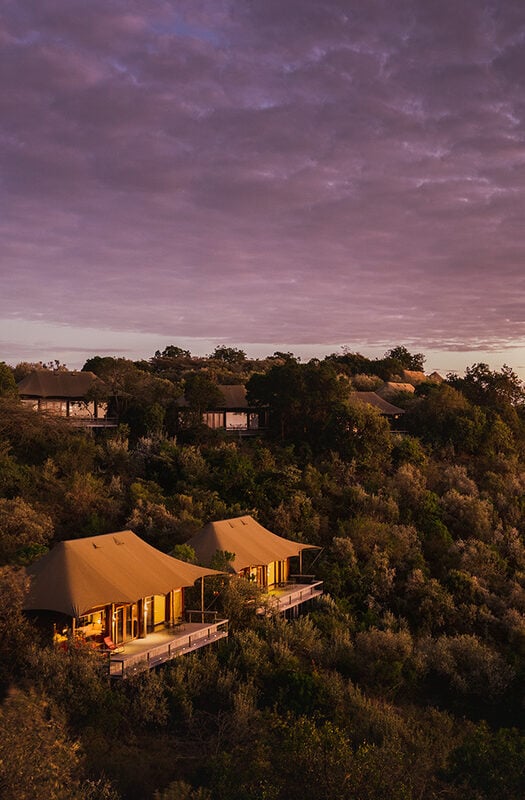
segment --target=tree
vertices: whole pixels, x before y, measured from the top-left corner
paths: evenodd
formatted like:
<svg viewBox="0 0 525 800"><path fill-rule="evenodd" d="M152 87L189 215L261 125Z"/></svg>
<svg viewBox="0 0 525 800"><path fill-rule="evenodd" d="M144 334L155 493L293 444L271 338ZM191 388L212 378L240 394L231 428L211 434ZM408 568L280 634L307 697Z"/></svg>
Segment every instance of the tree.
<svg viewBox="0 0 525 800"><path fill-rule="evenodd" d="M0 397L17 397L18 392L12 369L4 362L0 362Z"/></svg>
<svg viewBox="0 0 525 800"><path fill-rule="evenodd" d="M525 735L514 728L502 728L494 732L490 730L486 722L481 722L472 733L467 736L461 746L452 752L447 776L464 791L464 796L477 797L487 800L522 800L525 783Z"/></svg>
<svg viewBox="0 0 525 800"><path fill-rule="evenodd" d="M290 351L285 352L281 351L274 351L273 355L268 357L268 361L281 361L285 362L290 361L299 361L300 359L294 355L294 353Z"/></svg>
<svg viewBox="0 0 525 800"><path fill-rule="evenodd" d="M401 365L403 369L411 371L423 371L423 367L425 362L425 356L421 353L412 354L403 346L396 346L385 353L385 359L397 360Z"/></svg>
<svg viewBox="0 0 525 800"><path fill-rule="evenodd" d="M503 365L501 371L492 371L487 364L481 362L467 368L463 378L450 374L446 376L449 384L460 391L474 404L490 408L497 411L503 407L509 405L514 407L521 406L525 403L525 389L523 383L512 369L507 365Z"/></svg>
<svg viewBox="0 0 525 800"><path fill-rule="evenodd" d="M24 564L29 563L36 557L46 551L47 547L53 536L53 525L51 519L45 514L36 510L21 498L20 497L13 499L0 499L0 564Z"/></svg>
<svg viewBox="0 0 525 800"><path fill-rule="evenodd" d="M349 461L355 460L359 470L372 471L381 469L388 463L392 447L392 440L389 422L373 407L363 403L347 401L345 403L335 406L332 411L330 422L322 433L326 448L339 453L344 460Z"/></svg>
<svg viewBox="0 0 525 800"><path fill-rule="evenodd" d="M190 409L196 413L194 421L197 424L202 421L202 415L205 411L218 405L225 400L217 384L205 374L198 372L194 372L187 376L185 384L184 395Z"/></svg>
<svg viewBox="0 0 525 800"><path fill-rule="evenodd" d="M162 351L157 350L154 356L146 362L136 362L136 366L146 372L150 372L179 386L182 379L189 366L191 367L193 363L190 351L173 345L170 345Z"/></svg>
<svg viewBox="0 0 525 800"><path fill-rule="evenodd" d="M459 391L446 384L443 384L432 389L426 397L419 398L407 412L403 420L404 424L410 432L419 437L424 441L441 447L451 445L459 452L470 453L477 452L484 439L487 416L481 408L470 403L466 397Z"/></svg>
<svg viewBox="0 0 525 800"><path fill-rule="evenodd" d="M158 350L155 353L155 358L167 358L171 359L176 358L180 358L182 357L187 358L191 357L191 351L172 345L167 345L162 352Z"/></svg>
<svg viewBox="0 0 525 800"><path fill-rule="evenodd" d="M246 360L246 353L240 349L223 345L219 345L209 357L215 359L223 361L229 364L240 364Z"/></svg>
<svg viewBox="0 0 525 800"><path fill-rule="evenodd" d="M48 362L19 362L15 367L13 371L15 380L18 383L29 374L35 371L47 370L55 372L68 372L68 367L57 359L53 360Z"/></svg>
<svg viewBox="0 0 525 800"><path fill-rule="evenodd" d="M140 369L131 361L127 359L95 356L84 363L83 371L92 371L101 379L102 383L99 391L101 398L110 398L110 404L114 409L120 421L128 424L136 437L158 432L159 424L162 424L163 412L172 401L180 395L180 390L171 381L160 378Z"/></svg>
<svg viewBox="0 0 525 800"><path fill-rule="evenodd" d="M211 800L211 796L210 792L202 787L194 789L190 785L183 781L176 781L169 784L164 790L160 791L156 790L154 794L154 800Z"/></svg>
<svg viewBox="0 0 525 800"><path fill-rule="evenodd" d="M49 800L119 800L117 795L106 780L90 781L85 774L84 761L78 743L70 738L65 717L46 700L37 696L13 690L0 709L0 784L3 800L21 800L25 798L45 798Z"/></svg>
<svg viewBox="0 0 525 800"><path fill-rule="evenodd" d="M270 419L274 431L282 440L287 439L298 443L302 441L316 447L323 445L323 432L330 420L335 405L343 402L347 394L347 387L339 378L333 365L328 362L319 363L313 362L302 365L294 361L288 361L284 364L276 364L265 374L254 374L247 383L248 402L257 405L265 405L270 407L271 413Z"/></svg>
<svg viewBox="0 0 525 800"><path fill-rule="evenodd" d="M8 566L0 567L0 697L15 681L19 680L26 665L27 654L35 634L22 610L23 603L28 589L28 578L22 569Z"/></svg>
<svg viewBox="0 0 525 800"><path fill-rule="evenodd" d="M74 431L65 419L49 415L39 414L13 398L0 398L0 440L9 443L13 457L27 465L41 463L60 450L66 450L70 442L78 436L78 432Z"/></svg>

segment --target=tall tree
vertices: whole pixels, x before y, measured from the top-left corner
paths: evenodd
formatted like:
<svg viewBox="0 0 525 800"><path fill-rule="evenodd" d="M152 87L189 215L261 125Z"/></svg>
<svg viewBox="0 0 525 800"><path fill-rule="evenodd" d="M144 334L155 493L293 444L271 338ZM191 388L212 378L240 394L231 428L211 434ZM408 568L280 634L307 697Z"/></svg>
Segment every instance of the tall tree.
<svg viewBox="0 0 525 800"><path fill-rule="evenodd" d="M210 358L219 360L231 364L240 364L246 360L246 353L240 349L223 345L219 345L210 356Z"/></svg>
<svg viewBox="0 0 525 800"><path fill-rule="evenodd" d="M16 397L18 393L13 371L5 362L0 362L0 397Z"/></svg>
<svg viewBox="0 0 525 800"><path fill-rule="evenodd" d="M385 359L390 359L398 361L404 369L412 371L422 371L426 359L422 353L418 353L414 354L410 353L406 347L399 345L385 352Z"/></svg>
<svg viewBox="0 0 525 800"><path fill-rule="evenodd" d="M517 407L525 405L525 389L523 383L518 376L508 365L504 365L500 371L492 371L486 363L479 362L466 369L464 377L448 374L447 379L448 383L463 393L471 402L481 406L489 407L496 411L507 405Z"/></svg>

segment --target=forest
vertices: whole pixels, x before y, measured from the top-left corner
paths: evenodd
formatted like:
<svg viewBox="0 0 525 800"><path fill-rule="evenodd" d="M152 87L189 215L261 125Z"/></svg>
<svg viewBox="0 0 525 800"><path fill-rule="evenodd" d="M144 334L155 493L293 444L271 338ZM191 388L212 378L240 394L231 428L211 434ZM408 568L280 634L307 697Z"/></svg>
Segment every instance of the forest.
<svg viewBox="0 0 525 800"><path fill-rule="evenodd" d="M522 800L525 784L525 388L510 366L497 371L480 362L459 375L417 383L414 392L400 391L392 401L406 412L395 425L353 396L354 391L373 391L385 381L400 382L403 370L422 371L426 358L397 345L377 360L350 351L303 363L290 352L253 360L238 348L221 346L202 359L172 344L145 361L94 355L82 368L98 375L119 416L119 427L90 433L22 406L15 384L36 367L61 370L61 363L0 365L0 795L7 800L294 800L311 797L327 800ZM121 681L110 681L99 654L81 645L58 651L45 641L21 611L27 582L24 569L58 541L128 529L164 552L190 558L183 544L208 521L249 514L279 536L320 546L313 567L326 592L309 612L290 622L278 616L256 617L247 601L250 586L239 579L227 582L217 600L230 620L230 636L215 646ZM245 384L251 404L270 407L270 428L265 435L242 439L202 425L202 412L216 404L219 384Z"/></svg>

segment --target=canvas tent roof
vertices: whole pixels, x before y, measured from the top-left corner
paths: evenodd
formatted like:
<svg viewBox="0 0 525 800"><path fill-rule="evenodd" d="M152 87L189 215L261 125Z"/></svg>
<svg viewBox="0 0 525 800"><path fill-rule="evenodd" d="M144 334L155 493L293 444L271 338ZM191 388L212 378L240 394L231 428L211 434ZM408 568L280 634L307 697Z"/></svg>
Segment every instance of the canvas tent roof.
<svg viewBox="0 0 525 800"><path fill-rule="evenodd" d="M204 564L210 564L213 557L217 551L226 551L235 553L235 557L232 567L236 573L249 567L265 565L297 555L304 549L318 549L316 546L292 541L279 536L266 529L250 516L243 516L235 518L209 523L187 542L195 551L199 561Z"/></svg>
<svg viewBox="0 0 525 800"><path fill-rule="evenodd" d="M95 607L117 603L132 603L141 598L156 594L163 595L174 589L193 585L198 578L218 573L214 570L200 567L176 559L159 551L128 530L92 537L61 542L27 570L30 580L30 588L24 604L24 610L44 610L61 612L76 619Z"/></svg>
<svg viewBox="0 0 525 800"><path fill-rule="evenodd" d="M83 398L97 382L103 385L93 372L67 372L63 371L57 372L43 369L34 371L21 380L18 384L19 395L25 396L47 398Z"/></svg>

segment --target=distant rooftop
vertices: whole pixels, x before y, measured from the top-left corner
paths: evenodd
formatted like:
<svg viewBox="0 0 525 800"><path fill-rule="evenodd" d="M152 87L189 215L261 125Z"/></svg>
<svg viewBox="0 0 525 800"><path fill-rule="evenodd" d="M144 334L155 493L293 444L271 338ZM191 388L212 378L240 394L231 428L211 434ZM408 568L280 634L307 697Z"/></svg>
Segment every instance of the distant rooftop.
<svg viewBox="0 0 525 800"><path fill-rule="evenodd" d="M405 413L404 409L402 409L392 404L375 392L371 391L358 391L351 393L350 398L377 408L385 416L397 417Z"/></svg>
<svg viewBox="0 0 525 800"><path fill-rule="evenodd" d="M36 370L25 377L18 384L19 395L27 397L44 398L83 399L96 383L101 383L96 375L91 372L74 372L43 370Z"/></svg>

